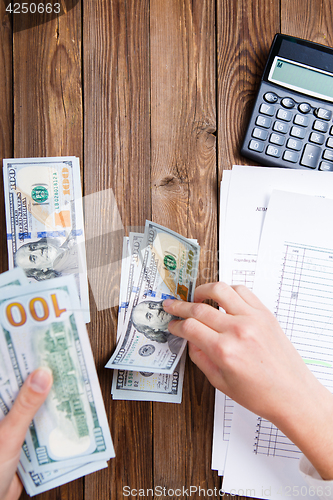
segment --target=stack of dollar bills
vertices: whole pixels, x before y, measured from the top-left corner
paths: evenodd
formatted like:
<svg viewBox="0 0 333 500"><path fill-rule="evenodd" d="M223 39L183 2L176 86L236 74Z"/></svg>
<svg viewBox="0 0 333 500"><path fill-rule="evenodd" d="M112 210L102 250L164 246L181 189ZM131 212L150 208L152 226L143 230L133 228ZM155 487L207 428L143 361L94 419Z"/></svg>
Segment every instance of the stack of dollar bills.
<svg viewBox="0 0 333 500"><path fill-rule="evenodd" d="M47 399L32 421L23 445L18 470L21 479L28 494L35 495L78 478L107 466L106 461L115 456L93 357L85 324L83 318L74 276L59 277L34 284L29 283L22 269L17 268L0 275L0 420L7 415L25 379L36 368L46 366L52 370L54 382Z"/></svg>
<svg viewBox="0 0 333 500"><path fill-rule="evenodd" d="M105 367L114 369L112 395L114 399L157 401L180 403L182 398L182 392L185 362L185 354L186 341L168 333L168 324L173 317L163 310L162 301L168 298L175 298L186 301L192 301L198 272L200 248L196 241L188 239L168 229L150 221L146 221L144 234L131 232L129 236L124 238L120 290L118 326L117 336L118 340L116 350Z"/></svg>

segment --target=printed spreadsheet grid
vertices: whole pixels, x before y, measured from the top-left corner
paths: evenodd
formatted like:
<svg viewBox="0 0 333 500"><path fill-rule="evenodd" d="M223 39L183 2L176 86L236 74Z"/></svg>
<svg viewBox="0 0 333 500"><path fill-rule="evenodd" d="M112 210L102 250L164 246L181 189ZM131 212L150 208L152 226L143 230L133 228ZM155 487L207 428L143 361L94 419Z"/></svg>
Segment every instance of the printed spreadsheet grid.
<svg viewBox="0 0 333 500"><path fill-rule="evenodd" d="M333 250L296 244L286 241L281 269L281 277L276 304L275 314L282 328L311 370L328 389L333 393L333 374L332 369L333 335ZM254 453L292 458L298 458L301 452L286 436L267 420L258 417L254 447Z"/></svg>
<svg viewBox="0 0 333 500"><path fill-rule="evenodd" d="M252 290L254 284L256 256L255 254L241 254L235 253L235 262L239 262L238 268L232 270L232 278L231 285L237 285L241 284ZM229 441L230 434L232 422L232 418L234 407L234 403L232 399L224 394L223 430L223 441Z"/></svg>
<svg viewBox="0 0 333 500"><path fill-rule="evenodd" d="M318 379L323 383L333 392L332 368L333 328L333 251L314 247L308 247L292 243L285 243L285 250L281 268L281 279L276 307L275 314L287 336L293 343ZM279 456L290 458L299 458L300 450L279 430L275 426L265 419L258 417L254 447L254 452L260 454ZM223 427L223 440L229 440L234 402L229 397L225 396ZM252 290L255 274L253 270L233 270L232 279L232 284L243 284ZM325 349L318 348L319 334Z"/></svg>

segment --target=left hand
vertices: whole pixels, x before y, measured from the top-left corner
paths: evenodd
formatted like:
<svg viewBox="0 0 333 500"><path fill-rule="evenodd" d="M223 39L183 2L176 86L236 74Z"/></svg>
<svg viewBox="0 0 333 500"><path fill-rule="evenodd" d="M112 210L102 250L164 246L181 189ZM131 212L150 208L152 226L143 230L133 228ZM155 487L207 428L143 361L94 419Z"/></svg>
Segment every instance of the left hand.
<svg viewBox="0 0 333 500"><path fill-rule="evenodd" d="M49 369L40 368L30 374L23 385L11 409L8 414L0 423L0 500L16 500L20 497L23 487L16 473L18 462L20 457L21 447L24 441L29 425L34 416L45 400L51 388L53 380Z"/></svg>

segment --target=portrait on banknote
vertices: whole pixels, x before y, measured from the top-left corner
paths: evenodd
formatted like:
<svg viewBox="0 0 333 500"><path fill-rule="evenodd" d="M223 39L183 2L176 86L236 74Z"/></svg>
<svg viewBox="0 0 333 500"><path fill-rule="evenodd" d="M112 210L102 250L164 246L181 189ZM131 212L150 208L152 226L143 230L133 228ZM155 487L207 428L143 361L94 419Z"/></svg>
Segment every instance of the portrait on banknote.
<svg viewBox="0 0 333 500"><path fill-rule="evenodd" d="M68 274L79 273L79 258L75 238L70 234L66 240L61 244L60 238L42 238L33 242L26 243L19 247L13 256L14 264L15 267L21 267L29 278L33 278L37 281L53 278Z"/></svg>
<svg viewBox="0 0 333 500"><path fill-rule="evenodd" d="M184 340L171 334L168 330L168 324L173 319L179 319L163 310L163 301L144 300L133 307L131 317L134 327L138 332L142 333L150 340L161 343L165 343L167 342L170 349L173 353L178 353Z"/></svg>

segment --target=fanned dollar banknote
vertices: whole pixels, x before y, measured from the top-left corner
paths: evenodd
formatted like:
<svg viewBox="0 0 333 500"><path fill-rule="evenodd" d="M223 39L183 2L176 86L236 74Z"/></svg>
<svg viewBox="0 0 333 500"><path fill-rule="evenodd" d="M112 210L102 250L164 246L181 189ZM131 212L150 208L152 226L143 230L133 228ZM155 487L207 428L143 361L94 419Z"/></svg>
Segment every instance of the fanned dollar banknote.
<svg viewBox="0 0 333 500"><path fill-rule="evenodd" d="M52 370L54 382L48 398L31 423L22 450L18 471L26 490L31 496L105 467L106 461L114 456L114 451L96 371L75 282L73 276L51 279L37 284L26 284L26 277L20 268L0 275L0 420L8 413L26 377L37 367L47 366Z"/></svg>
<svg viewBox="0 0 333 500"><path fill-rule="evenodd" d="M57 157L47 158L3 159L3 168L9 268L21 267L31 282L43 281L52 278L72 274L75 278L83 313L86 324L90 321L83 215L79 159L75 157Z"/></svg>
<svg viewBox="0 0 333 500"><path fill-rule="evenodd" d="M123 399L140 399L158 401L180 402L185 360L183 354L186 344L184 340L169 334L167 327L172 317L163 310L162 301L170 297L192 301L197 277L200 252L200 248L197 243L153 222L147 221L144 235L132 234L128 241L124 242L120 300L120 307L118 327L118 345L112 357L106 366L117 370L114 375L112 393L114 398Z"/></svg>
<svg viewBox="0 0 333 500"><path fill-rule="evenodd" d="M181 403L186 354L185 351L173 374L163 374L148 372L141 372L122 370L114 370L111 393L114 399ZM135 294L134 277L140 264L139 252L143 237L143 233L130 233L129 237L124 237L119 300L118 325L117 338L121 337L121 329L124 323L132 291Z"/></svg>

